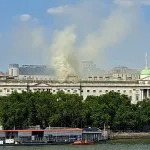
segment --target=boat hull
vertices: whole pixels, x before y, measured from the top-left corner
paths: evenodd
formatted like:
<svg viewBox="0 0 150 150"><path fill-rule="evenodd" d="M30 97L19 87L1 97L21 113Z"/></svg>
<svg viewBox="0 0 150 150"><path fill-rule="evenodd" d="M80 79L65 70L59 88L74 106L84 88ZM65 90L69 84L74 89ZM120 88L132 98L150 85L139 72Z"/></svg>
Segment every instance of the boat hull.
<svg viewBox="0 0 150 150"><path fill-rule="evenodd" d="M95 143L96 142L91 142L85 141L87 142L83 141L75 141L75 142L71 144L73 145L94 145Z"/></svg>

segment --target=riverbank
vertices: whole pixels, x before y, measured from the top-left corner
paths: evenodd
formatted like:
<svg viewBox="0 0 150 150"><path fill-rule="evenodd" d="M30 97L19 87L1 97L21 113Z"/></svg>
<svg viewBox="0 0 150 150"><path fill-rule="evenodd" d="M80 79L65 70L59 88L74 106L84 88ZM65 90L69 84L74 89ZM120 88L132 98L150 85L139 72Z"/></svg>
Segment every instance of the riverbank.
<svg viewBox="0 0 150 150"><path fill-rule="evenodd" d="M150 132L141 132L137 133L136 131L136 133L132 132L121 132L113 133L114 132L110 133L109 138L110 140L114 140L127 139L150 139Z"/></svg>
<svg viewBox="0 0 150 150"><path fill-rule="evenodd" d="M116 140L111 140L107 141L107 144L150 144L150 139L116 139L118 140L114 139Z"/></svg>

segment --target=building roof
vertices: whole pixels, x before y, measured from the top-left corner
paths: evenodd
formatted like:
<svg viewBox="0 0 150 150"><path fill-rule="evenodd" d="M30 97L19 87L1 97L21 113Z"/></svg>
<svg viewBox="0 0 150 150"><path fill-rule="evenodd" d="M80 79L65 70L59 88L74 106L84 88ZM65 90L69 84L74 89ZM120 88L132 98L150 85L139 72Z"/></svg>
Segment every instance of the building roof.
<svg viewBox="0 0 150 150"><path fill-rule="evenodd" d="M150 68L145 68L145 69L141 71L141 75L150 75Z"/></svg>
<svg viewBox="0 0 150 150"><path fill-rule="evenodd" d="M102 131L98 128L94 128L88 127L87 128L83 128L83 132L85 133L90 132L100 132Z"/></svg>
<svg viewBox="0 0 150 150"><path fill-rule="evenodd" d="M1 71L0 74L0 76L3 76L4 75Z"/></svg>
<svg viewBox="0 0 150 150"><path fill-rule="evenodd" d="M55 129L44 129L46 130L42 129L33 129L19 130L0 130L0 132L82 132L83 129L81 128L57 128Z"/></svg>

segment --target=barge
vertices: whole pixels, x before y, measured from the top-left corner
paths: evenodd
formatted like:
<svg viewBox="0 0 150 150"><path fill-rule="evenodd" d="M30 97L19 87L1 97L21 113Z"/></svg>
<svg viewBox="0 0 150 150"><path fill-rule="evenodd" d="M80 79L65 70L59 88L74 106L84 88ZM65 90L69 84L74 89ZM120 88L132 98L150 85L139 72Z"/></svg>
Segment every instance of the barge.
<svg viewBox="0 0 150 150"><path fill-rule="evenodd" d="M80 144L90 144L98 142L103 140L102 132L100 129L96 128L60 128L54 127L56 128L42 129L36 129L18 130L0 130L0 146L22 146L49 145L61 145L75 143L75 141L91 141L91 143L85 142L80 142Z"/></svg>

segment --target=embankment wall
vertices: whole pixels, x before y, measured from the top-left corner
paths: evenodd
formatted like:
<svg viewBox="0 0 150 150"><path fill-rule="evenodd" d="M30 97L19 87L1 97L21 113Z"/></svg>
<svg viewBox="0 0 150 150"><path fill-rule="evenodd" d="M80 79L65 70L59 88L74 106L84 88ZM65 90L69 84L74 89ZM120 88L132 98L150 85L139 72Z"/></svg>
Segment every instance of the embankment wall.
<svg viewBox="0 0 150 150"><path fill-rule="evenodd" d="M150 132L146 132L148 133L144 132L134 133L132 131L131 133L129 132L130 133L124 132L119 132L115 133L111 132L109 136L109 139L113 139L111 140L116 139L150 139Z"/></svg>

